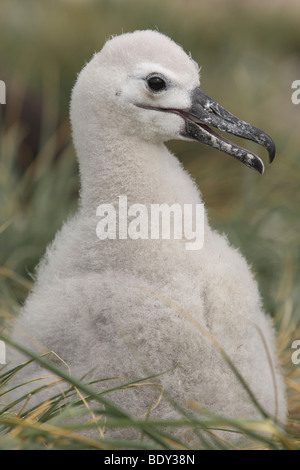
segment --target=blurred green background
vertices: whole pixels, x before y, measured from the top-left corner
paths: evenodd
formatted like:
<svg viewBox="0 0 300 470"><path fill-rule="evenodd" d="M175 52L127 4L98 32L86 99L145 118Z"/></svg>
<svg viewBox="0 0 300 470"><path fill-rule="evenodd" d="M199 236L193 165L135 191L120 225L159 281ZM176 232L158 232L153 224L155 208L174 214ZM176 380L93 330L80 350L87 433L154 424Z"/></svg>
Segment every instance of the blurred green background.
<svg viewBox="0 0 300 470"><path fill-rule="evenodd" d="M50 0L0 0L0 79L5 81L7 89L7 105L1 105L0 166L0 317L5 317L17 311L32 284L31 274L40 257L65 218L76 209L78 192L78 169L70 137L68 110L71 89L81 68L110 36L137 29L158 29L183 46L201 66L202 89L234 114L269 133L276 142L277 155L271 167L267 162L267 153L253 143L244 143L265 160L266 170L263 176L245 167L231 157L197 143L173 142L169 145L196 180L202 192L213 227L226 233L233 244L239 248L249 261L258 280L266 309L272 314L299 317L300 203L299 179L300 175L299 125L300 107L291 103L292 82L300 78L300 6L298 1L164 0L85 0Z"/></svg>

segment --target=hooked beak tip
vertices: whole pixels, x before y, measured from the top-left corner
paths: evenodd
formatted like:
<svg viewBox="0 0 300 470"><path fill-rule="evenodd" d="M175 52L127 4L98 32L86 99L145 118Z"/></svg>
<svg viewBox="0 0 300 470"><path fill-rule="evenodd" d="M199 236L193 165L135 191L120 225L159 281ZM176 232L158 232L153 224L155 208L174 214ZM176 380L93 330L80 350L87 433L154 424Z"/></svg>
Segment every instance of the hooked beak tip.
<svg viewBox="0 0 300 470"><path fill-rule="evenodd" d="M256 170L262 175L264 172L264 166L262 161L258 156L238 145L233 143L222 135L218 134L211 126L237 136L257 143L265 147L269 155L269 161L271 164L275 157L276 150L274 141L268 134L260 129L237 118L208 96L198 87L192 93L192 104L191 108L183 113L186 119L186 129L187 135L205 144L209 145L233 156L241 161L249 167Z"/></svg>

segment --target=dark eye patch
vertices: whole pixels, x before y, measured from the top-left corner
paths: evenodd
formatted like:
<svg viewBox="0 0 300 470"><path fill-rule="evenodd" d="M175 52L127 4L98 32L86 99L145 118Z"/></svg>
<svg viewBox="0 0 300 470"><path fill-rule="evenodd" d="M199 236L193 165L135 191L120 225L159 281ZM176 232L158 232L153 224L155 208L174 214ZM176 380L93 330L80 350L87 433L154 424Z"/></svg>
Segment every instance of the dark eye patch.
<svg viewBox="0 0 300 470"><path fill-rule="evenodd" d="M164 79L158 76L152 76L147 79L147 83L150 89L154 91L161 91L165 89L167 85Z"/></svg>

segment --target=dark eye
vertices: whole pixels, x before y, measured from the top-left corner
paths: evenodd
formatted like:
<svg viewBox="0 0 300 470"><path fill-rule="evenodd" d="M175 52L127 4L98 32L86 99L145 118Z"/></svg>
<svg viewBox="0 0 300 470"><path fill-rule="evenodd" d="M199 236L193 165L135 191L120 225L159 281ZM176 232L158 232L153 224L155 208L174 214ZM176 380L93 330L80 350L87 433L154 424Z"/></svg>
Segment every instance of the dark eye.
<svg viewBox="0 0 300 470"><path fill-rule="evenodd" d="M161 78L157 76L153 76L148 79L147 78L147 83L150 89L154 91L160 91L166 88L166 82Z"/></svg>

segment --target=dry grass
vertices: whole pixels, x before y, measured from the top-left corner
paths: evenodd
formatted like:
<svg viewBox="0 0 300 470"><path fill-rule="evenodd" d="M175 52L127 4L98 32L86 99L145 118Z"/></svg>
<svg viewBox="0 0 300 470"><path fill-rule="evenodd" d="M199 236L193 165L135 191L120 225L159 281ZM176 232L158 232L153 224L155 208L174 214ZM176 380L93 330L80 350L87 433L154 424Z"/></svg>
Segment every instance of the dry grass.
<svg viewBox="0 0 300 470"><path fill-rule="evenodd" d="M57 0L46 4L30 0L32 15L22 14L20 1L2 0L0 26L3 39L0 45L1 79L6 81L8 95L0 135L0 325L4 325L16 314L32 285L31 273L54 234L77 205L78 177L68 124L68 106L70 91L80 68L103 43L107 36L129 30L157 27L183 45L202 66L202 88L235 114L268 132L276 140L277 156L271 167L267 166L265 175L261 177L227 156L192 143L173 143L169 144L199 184L214 228L227 232L229 238L249 259L259 283L266 310L275 318L278 331L278 349L287 384L289 403L289 420L285 430L268 415L258 422L232 420L209 413L197 419L184 413L181 421L160 423L147 416L137 420L118 409L108 399L110 391L106 378L101 378L107 385L105 393L96 393L96 385L63 374L51 363L47 365L55 380L66 380L69 385L65 391L31 409L30 397L26 396L14 413L11 402L0 416L0 448L5 449L47 449L180 448L186 445L172 437L171 428L194 428L195 448L233 448L218 432L225 428L248 435L255 447L273 449L298 449L300 432L300 367L292 363L292 342L300 339L299 301L300 257L299 187L300 171L299 138L295 123L299 120L299 108L291 103L291 83L298 77L300 50L299 9L266 6L268 2L260 2L259 15L254 7L244 7L245 2L219 2L216 10L214 2L202 1L200 11L198 2L176 0L170 9L169 1L146 3L134 1L62 2ZM103 428L117 426L133 426L139 430L140 438L130 442L114 441L103 438ZM152 377L137 384L121 384L119 388L137 386L157 386L156 378ZM9 388L10 371L1 370L1 381ZM97 438L85 437L87 428L96 428ZM32 382L32 395L43 385ZM38 130L34 146L28 137L34 137L34 130ZM157 401L161 399L162 390L158 389ZM250 143L248 147L257 152L257 147Z"/></svg>

